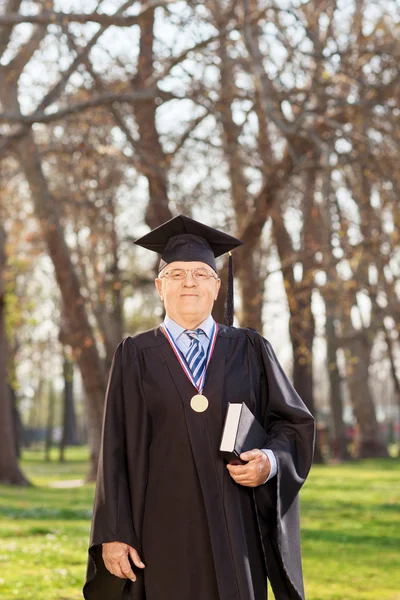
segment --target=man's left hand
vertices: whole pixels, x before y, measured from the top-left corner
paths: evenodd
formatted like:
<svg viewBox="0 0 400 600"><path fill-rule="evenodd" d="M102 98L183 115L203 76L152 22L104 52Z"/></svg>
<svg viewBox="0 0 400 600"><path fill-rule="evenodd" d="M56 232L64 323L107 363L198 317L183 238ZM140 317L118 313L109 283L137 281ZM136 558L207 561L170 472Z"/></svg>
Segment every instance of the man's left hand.
<svg viewBox="0 0 400 600"><path fill-rule="evenodd" d="M270 472L270 462L268 457L262 450L254 449L243 453L240 456L241 460L248 461L246 465L234 465L228 464L227 468L231 476L235 482L241 485L251 487L256 487L264 483L268 477Z"/></svg>

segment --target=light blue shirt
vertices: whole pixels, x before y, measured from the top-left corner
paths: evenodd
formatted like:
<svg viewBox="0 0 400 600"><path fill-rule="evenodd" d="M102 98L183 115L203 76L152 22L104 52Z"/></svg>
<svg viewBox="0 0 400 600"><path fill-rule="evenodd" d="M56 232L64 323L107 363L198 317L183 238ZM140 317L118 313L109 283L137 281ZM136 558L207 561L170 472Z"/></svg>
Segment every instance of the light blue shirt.
<svg viewBox="0 0 400 600"><path fill-rule="evenodd" d="M164 320L164 324L170 333L182 354L186 356L188 350L191 342L190 338L185 333L187 330L169 317L167 315ZM206 355L207 354L213 326L215 322L210 314L196 329L202 330L198 338Z"/></svg>
<svg viewBox="0 0 400 600"><path fill-rule="evenodd" d="M186 356L188 350L191 342L189 336L185 334L187 330L168 316L165 315L164 324L168 330L182 354ZM210 314L196 329L200 329L199 340L205 353L207 353L214 323L214 320ZM268 456L270 463L270 473L265 483L277 474L277 463L276 458L272 450L262 448L263 452Z"/></svg>

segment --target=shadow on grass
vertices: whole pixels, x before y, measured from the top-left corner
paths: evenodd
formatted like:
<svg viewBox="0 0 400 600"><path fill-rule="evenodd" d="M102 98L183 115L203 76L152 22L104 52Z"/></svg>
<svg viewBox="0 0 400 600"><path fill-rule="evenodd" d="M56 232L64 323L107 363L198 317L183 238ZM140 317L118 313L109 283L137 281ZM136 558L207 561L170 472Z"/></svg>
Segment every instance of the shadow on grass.
<svg viewBox="0 0 400 600"><path fill-rule="evenodd" d="M54 489L41 486L19 489L14 487L0 486L0 521L27 519L50 520L55 519L70 520L86 520L91 518L94 493L94 486L83 486L79 488L61 489Z"/></svg>
<svg viewBox="0 0 400 600"><path fill-rule="evenodd" d="M53 447L50 454L51 461L44 461L45 452L43 448L22 448L22 460L25 462L45 462L45 464L50 464L56 462L58 463L59 453L59 448ZM89 451L87 446L69 446L66 448L65 461L66 462L58 464L74 463L81 462L87 465L89 460Z"/></svg>
<svg viewBox="0 0 400 600"><path fill-rule="evenodd" d="M329 470L333 472L342 468L345 467L347 471L369 471L373 470L386 471L400 470L400 457L387 457L389 458L369 459L356 459L335 464L313 464L312 471L317 471L320 473L324 470Z"/></svg>
<svg viewBox="0 0 400 600"><path fill-rule="evenodd" d="M338 500L327 501L325 500L318 503L314 500L308 500L302 499L301 504L301 509L303 514L311 513L315 515L319 514L325 515L327 510L331 509L331 510L341 514L339 516L348 518L358 514L361 517L372 510L375 512L391 513L400 516L400 508L398 503L375 503L368 505L361 505L356 502L352 503L348 502L342 502Z"/></svg>
<svg viewBox="0 0 400 600"><path fill-rule="evenodd" d="M345 543L358 545L363 544L376 548L399 547L400 543L400 535L396 536L386 535L385 536L379 535L375 536L366 534L361 532L356 534L344 531L345 530L338 531L322 529L314 530L306 528L302 528L302 536L305 541L323 541L332 544L341 544Z"/></svg>
<svg viewBox="0 0 400 600"><path fill-rule="evenodd" d="M37 507L18 508L10 506L2 506L0 509L0 519L17 520L27 519L44 520L52 520L56 519L67 520L86 520L91 518L92 514L92 509L84 508L78 509L74 509L50 507Z"/></svg>

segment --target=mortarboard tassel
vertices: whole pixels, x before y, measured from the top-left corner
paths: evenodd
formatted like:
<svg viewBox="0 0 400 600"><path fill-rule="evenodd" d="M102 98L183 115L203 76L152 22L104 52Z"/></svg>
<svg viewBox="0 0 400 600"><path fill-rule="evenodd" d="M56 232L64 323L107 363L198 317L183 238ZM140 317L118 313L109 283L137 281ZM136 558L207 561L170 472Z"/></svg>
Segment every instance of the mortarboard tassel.
<svg viewBox="0 0 400 600"><path fill-rule="evenodd" d="M225 304L224 320L226 325L231 326L233 325L234 313L234 292L233 288L234 284L233 269L233 261L231 252L228 252L229 257L228 274L227 292Z"/></svg>

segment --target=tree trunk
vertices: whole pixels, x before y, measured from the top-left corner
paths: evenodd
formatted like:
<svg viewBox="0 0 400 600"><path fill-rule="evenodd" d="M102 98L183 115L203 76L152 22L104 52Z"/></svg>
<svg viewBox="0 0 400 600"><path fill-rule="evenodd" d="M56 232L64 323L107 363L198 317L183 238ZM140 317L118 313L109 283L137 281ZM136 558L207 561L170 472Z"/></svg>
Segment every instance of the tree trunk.
<svg viewBox="0 0 400 600"><path fill-rule="evenodd" d="M243 255L240 272L240 283L242 306L240 321L243 327L250 327L262 334L263 330L262 312L264 304L264 290L265 280L262 278L260 270L260 257L258 257L260 244L260 239L255 239L253 244L246 244L246 251Z"/></svg>
<svg viewBox="0 0 400 600"><path fill-rule="evenodd" d="M64 233L58 218L59 214L56 201L52 196L43 173L39 154L31 132L25 136L24 140L16 144L19 160L29 184L37 216L40 221L44 238L55 269L55 274L62 297L70 333L70 338L76 361L81 371L87 399L90 457L90 464L88 479L93 480L96 475L100 447L103 407L106 385L105 374L85 308L84 301L80 292L79 281L70 257L70 253L64 238Z"/></svg>
<svg viewBox="0 0 400 600"><path fill-rule="evenodd" d="M364 332L355 332L352 336L347 338L345 342L345 348L347 382L349 387L352 404L354 412L359 428L359 438L357 450L357 457L362 458L388 457L387 449L382 441L376 416L375 407L368 381L369 375L368 371L369 359L369 352L370 344Z"/></svg>
<svg viewBox="0 0 400 600"><path fill-rule="evenodd" d="M350 455L347 446L347 441L343 416L343 397L340 372L339 371L336 354L337 350L337 343L334 325L334 308L330 302L326 302L326 321L327 359L328 372L330 384L330 402L333 432L331 447L332 457L339 460L350 460Z"/></svg>
<svg viewBox="0 0 400 600"><path fill-rule="evenodd" d="M43 393L45 381L44 379L43 372L39 372L38 383L30 408L27 423L27 427L32 430L40 428L42 426L43 422L42 416L43 412Z"/></svg>
<svg viewBox="0 0 400 600"><path fill-rule="evenodd" d="M48 400L47 421L46 425L45 446L45 461L50 462L51 460L51 451L53 444L54 415L55 407L55 393L53 385L51 381L49 385L48 396Z"/></svg>
<svg viewBox="0 0 400 600"><path fill-rule="evenodd" d="M133 106L138 127L140 142L141 162L144 174L147 178L149 186L149 201L146 212L146 222L152 229L173 217L168 205L168 194L167 161L159 137L156 124L156 113L157 105L155 99L137 103ZM147 10L140 20L140 43L137 73L133 80L134 86L140 89L145 88L147 83L154 77L154 51L153 47L154 41L154 10Z"/></svg>
<svg viewBox="0 0 400 600"><path fill-rule="evenodd" d="M323 255L323 265L326 276L326 283L320 290L324 300L326 309L326 316L325 331L327 347L327 366L330 385L330 398L331 420L333 432L331 446L331 452L334 458L340 460L349 460L351 456L348 449L343 414L344 403L343 396L343 388L337 358L338 342L335 329L335 319L340 317L339 308L341 304L341 297L340 290L341 284L335 264L335 258L332 251L332 239L333 231L332 209L336 208L336 196L332 189L330 180L321 176L320 184L324 200L323 205L319 207L320 220L322 224L319 244L327 249Z"/></svg>
<svg viewBox="0 0 400 600"><path fill-rule="evenodd" d="M278 205L272 213L273 225L273 231L281 264L290 315L289 320L289 330L293 351L293 385L311 413L316 417L316 413L313 390L313 366L312 353L315 330L314 317L311 308L312 282L312 271L303 273L302 282L296 284L292 263L293 249L291 239L284 223L281 209ZM314 457L314 462L323 462L323 457L319 439L317 436Z"/></svg>
<svg viewBox="0 0 400 600"><path fill-rule="evenodd" d="M293 382L295 388L313 415L315 415L312 372L312 348L314 336L314 318L311 310L312 272L305 265L303 281L300 287L296 287L291 258L294 254L291 238L285 226L282 214L282 207L275 201L279 191L284 188L293 169L291 153L286 150L282 159L278 162L275 158L268 135L268 124L276 117L281 118L280 108L274 112L270 94L271 82L265 69L259 41L260 31L257 23L253 21L252 16L258 9L256 0L248 0L243 6L245 23L244 28L244 37L254 78L256 104L255 107L258 119L259 134L258 141L265 172L264 179L269 189L266 193L269 203L269 210L273 223L273 231L281 263L290 313L289 327L293 351L294 368L293 373ZM322 462L322 454L318 438L317 439L314 457L315 462ZM296 140L292 139L287 143L292 153ZM299 154L304 154L310 149L308 144L306 148L299 147ZM253 290L257 295L258 290Z"/></svg>
<svg viewBox="0 0 400 600"><path fill-rule="evenodd" d="M313 388L313 344L315 332L315 323L314 316L311 309L311 302L312 288L305 281L303 286L296 286L291 290L289 286L285 286L288 294L289 307L290 311L289 330L293 351L293 383L294 387L312 414L316 416L316 411ZM323 462L323 457L319 438L317 438L314 456L314 462L320 463Z"/></svg>
<svg viewBox="0 0 400 600"><path fill-rule="evenodd" d="M21 453L21 444L23 437L23 425L20 414L18 408L16 395L15 391L11 385L8 386L12 410L13 421L14 435L16 456L19 460Z"/></svg>
<svg viewBox="0 0 400 600"><path fill-rule="evenodd" d="M236 98L234 70L235 65L227 51L226 39L222 36L220 40L219 53L221 62L220 73L220 99L218 103L223 131L224 152L229 169L232 202L235 211L237 227L240 232L248 219L251 199L247 190L247 184L244 169L245 163L242 149L239 138L242 130L236 123L233 117L233 104ZM260 261L259 252L262 228L265 223L266 215L259 214L263 220L262 225L258 231L258 235L247 241L246 247L235 252L235 264L241 296L241 310L239 320L241 325L245 327L251 327L262 333L263 326L262 319L262 312L264 296L264 283L259 266ZM228 23L221 22L219 13L215 19L215 26L224 26Z"/></svg>
<svg viewBox="0 0 400 600"><path fill-rule="evenodd" d="M63 406L63 415L62 434L60 442L60 448L59 461L64 463L65 457L65 450L68 445L72 445L76 443L76 419L73 392L73 384L74 366L72 361L68 357L64 349L64 362L63 367L64 383Z"/></svg>
<svg viewBox="0 0 400 600"><path fill-rule="evenodd" d="M0 447L0 483L4 484L25 485L29 485L28 481L23 474L19 467L17 457L13 422L12 407L7 378L7 339L5 325L5 293L3 275L6 261L5 250L5 234L2 226L0 223L0 438L1 442Z"/></svg>
<svg viewBox="0 0 400 600"><path fill-rule="evenodd" d="M388 357L390 362L390 368L393 381L395 394L397 401L400 410L400 379L398 375L397 375L395 359L394 350L394 342L391 338L388 330L383 323L383 326L385 334L385 338L387 346Z"/></svg>

